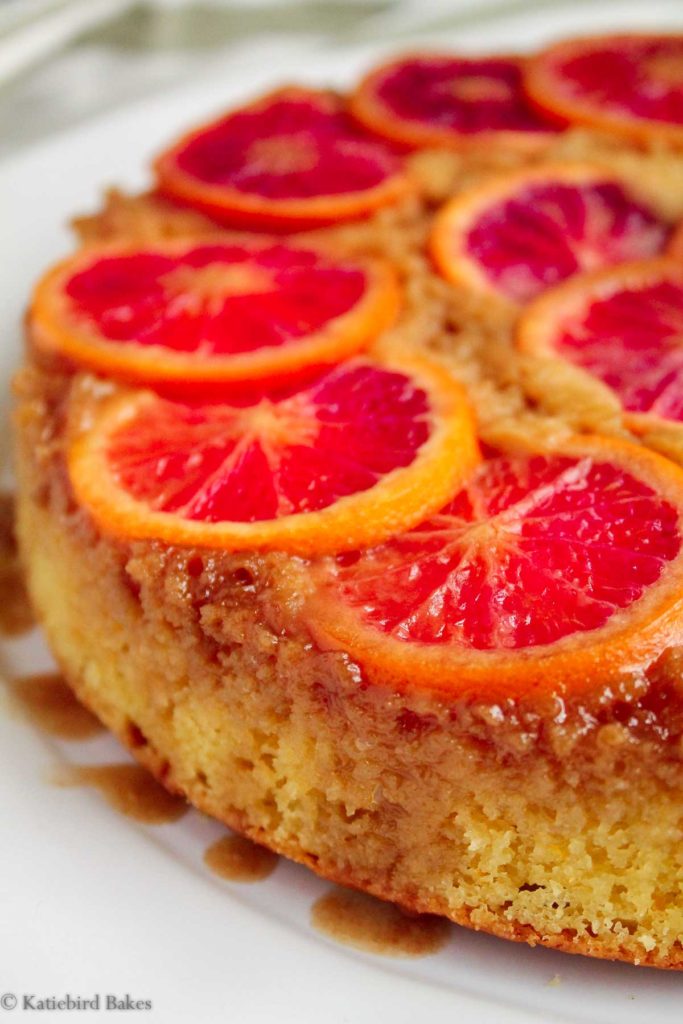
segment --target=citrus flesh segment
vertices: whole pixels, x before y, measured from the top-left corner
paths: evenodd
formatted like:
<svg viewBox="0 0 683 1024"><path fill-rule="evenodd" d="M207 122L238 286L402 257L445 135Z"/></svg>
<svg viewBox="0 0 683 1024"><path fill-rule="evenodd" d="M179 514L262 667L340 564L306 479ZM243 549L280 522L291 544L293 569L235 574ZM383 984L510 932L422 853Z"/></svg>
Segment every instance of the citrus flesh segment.
<svg viewBox="0 0 683 1024"><path fill-rule="evenodd" d="M142 247L92 247L57 265L38 283L30 316L32 335L39 347L66 356L81 365L129 379L155 381L229 381L272 380L295 371L337 362L367 345L395 319L399 303L399 290L393 270L384 262L335 259L273 239L226 235L223 239L174 242Z"/></svg>
<svg viewBox="0 0 683 1024"><path fill-rule="evenodd" d="M441 273L449 280L494 293L513 303L522 304L577 272L657 255L666 244L671 229L642 201L634 196L624 183L605 170L587 165L563 164L502 176L484 185L467 190L446 204L435 220L431 238L432 253Z"/></svg>
<svg viewBox="0 0 683 1024"><path fill-rule="evenodd" d="M105 531L124 537L153 537L172 543L231 549L279 549L304 554L337 551L386 537L422 519L425 508L436 509L479 460L473 419L462 389L440 365L422 360L350 360L304 387L239 405L173 402L149 392L126 393L109 401L94 417L93 426L75 438L69 452L69 471L76 494Z"/></svg>
<svg viewBox="0 0 683 1024"><path fill-rule="evenodd" d="M154 162L160 191L173 198L191 205L222 222L291 229L363 216L383 205L397 201L413 190L398 156L378 140L364 133L347 113L342 100L333 93L290 87L270 94L187 135Z"/></svg>
<svg viewBox="0 0 683 1024"><path fill-rule="evenodd" d="M585 124L637 139L668 139L674 142L683 142L683 35L634 34L571 39L550 47L529 62L525 77L525 89L538 108L562 122Z"/></svg>
<svg viewBox="0 0 683 1024"><path fill-rule="evenodd" d="M548 293L529 306L518 325L518 343L524 351L541 356L558 356L596 377L616 393L626 412L683 422L683 265L672 260L654 260L619 267L582 277Z"/></svg>
<svg viewBox="0 0 683 1024"><path fill-rule="evenodd" d="M339 556L332 571L321 562L318 593L310 615L310 627L322 645L344 648L376 680L401 688L421 687L488 698L518 697L530 692L561 687L578 691L593 686L598 676L604 682L650 657L664 636L675 637L675 615L681 608L683 472L665 459L628 443L588 437L571 439L564 446L523 452L488 451L459 494L417 527L370 550Z"/></svg>
<svg viewBox="0 0 683 1024"><path fill-rule="evenodd" d="M522 88L523 59L515 57L497 56L467 57L458 55L419 53L404 56L376 69L365 77L350 99L350 111L366 127L391 141L413 148L429 146L461 147L472 142L499 142L522 149L535 148L549 140L556 128L531 106Z"/></svg>

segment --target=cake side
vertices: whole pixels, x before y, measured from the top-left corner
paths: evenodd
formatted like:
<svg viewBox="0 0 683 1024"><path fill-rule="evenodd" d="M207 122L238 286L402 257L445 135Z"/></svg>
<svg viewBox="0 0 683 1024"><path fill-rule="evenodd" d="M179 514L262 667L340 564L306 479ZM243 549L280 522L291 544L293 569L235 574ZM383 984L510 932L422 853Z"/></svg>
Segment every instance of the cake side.
<svg viewBox="0 0 683 1024"><path fill-rule="evenodd" d="M676 900L683 876L680 829L682 716L677 651L665 652L647 678L625 679L621 694L598 692L580 703L549 698L543 703L499 705L445 700L424 692L394 693L373 683L347 656L319 649L306 630L300 607L310 581L305 562L282 555L239 555L168 548L153 542L118 543L101 536L72 496L64 467L64 416L71 400L69 380L33 367L18 380L17 461L19 476L18 533L32 597L60 665L79 696L159 779L213 816L330 878L494 934L569 951L663 967L683 968L683 914Z"/></svg>

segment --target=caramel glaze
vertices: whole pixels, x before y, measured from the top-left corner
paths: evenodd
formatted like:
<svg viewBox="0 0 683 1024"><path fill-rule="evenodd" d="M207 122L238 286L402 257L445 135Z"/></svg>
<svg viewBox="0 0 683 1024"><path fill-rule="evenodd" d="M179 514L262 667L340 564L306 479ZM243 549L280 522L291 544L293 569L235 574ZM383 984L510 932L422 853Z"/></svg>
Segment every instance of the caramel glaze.
<svg viewBox="0 0 683 1024"><path fill-rule="evenodd" d="M604 683L597 677L593 691L576 694L559 688L494 703L470 697L411 691L406 696L389 693L340 651L317 651L334 679L313 682L311 695L322 711L342 698L335 681L342 675L359 701L380 702L392 718L397 735L416 740L445 726L478 744L495 749L501 758L543 754L565 766L575 750L583 765L583 745L593 737L609 748L639 743L658 751L677 769L683 756L683 643L663 648L658 657L644 665L625 666L616 682ZM297 560L278 553L250 554L171 548L161 551L152 543L116 547L121 576L135 601L157 600L157 593L174 604L173 614L197 625L210 654L230 641L225 624L234 612L252 629L317 650L301 612L308 579ZM24 370L16 385L26 403L33 396L40 402L41 422L48 422L54 442L49 467L51 486L45 497L56 514L70 514L70 529L87 545L93 542L92 524L85 518L73 518L74 500L69 486L63 450L66 410L89 400L90 381L32 351L31 366Z"/></svg>
<svg viewBox="0 0 683 1024"><path fill-rule="evenodd" d="M3 491L0 495L0 635L15 636L27 631L34 625L33 614L21 571L14 533L14 497L10 494Z"/></svg>
<svg viewBox="0 0 683 1024"><path fill-rule="evenodd" d="M447 942L453 926L446 919L432 915L411 915L394 905L357 891L335 887L318 899L313 906L311 920L316 929L341 943L368 952L394 957L421 957L438 952Z"/></svg>
<svg viewBox="0 0 683 1024"><path fill-rule="evenodd" d="M114 764L60 767L54 778L55 784L62 786L91 786L97 788L112 808L141 823L157 825L176 821L186 813L188 806L185 800L168 792L145 769L137 764Z"/></svg>
<svg viewBox="0 0 683 1024"><path fill-rule="evenodd" d="M96 717L78 701L73 692L59 673L44 673L21 677L10 683L10 691L24 713L38 728L49 734L65 740L82 740L87 739L103 731L104 727Z"/></svg>
<svg viewBox="0 0 683 1024"><path fill-rule="evenodd" d="M514 758L541 751L564 764L568 756L582 748L583 742L597 736L599 743L612 747L637 742L652 746L677 763L683 756L683 645L669 646L648 664L624 666L617 679L608 683L597 678L593 690L573 693L570 688L558 687L496 702L464 696L409 690L405 696L389 692L342 652L321 649L302 620L302 599L308 585L306 569L282 554L234 555L226 552L171 549L161 557L153 550L136 550L134 562L127 563L134 568L138 592L176 594L184 615L197 617L202 609L200 630L210 651L226 642L226 623L234 607L245 622L262 628L269 635L290 640L318 653L321 665L329 669L328 675L313 682L311 696L324 713L343 697L335 681L343 675L343 693L350 689L360 701L378 702L394 715L397 734L417 739L444 726Z"/></svg>
<svg viewBox="0 0 683 1024"><path fill-rule="evenodd" d="M204 863L217 875L229 881L248 883L260 881L272 874L278 862L278 855L240 835L226 835L208 847L204 855Z"/></svg>

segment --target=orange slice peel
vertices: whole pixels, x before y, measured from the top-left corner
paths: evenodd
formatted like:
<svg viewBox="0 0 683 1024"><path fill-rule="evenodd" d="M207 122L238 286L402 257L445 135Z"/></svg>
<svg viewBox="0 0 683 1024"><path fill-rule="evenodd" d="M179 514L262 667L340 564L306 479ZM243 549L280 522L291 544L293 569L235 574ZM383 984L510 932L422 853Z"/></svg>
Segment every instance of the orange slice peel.
<svg viewBox="0 0 683 1024"><path fill-rule="evenodd" d="M521 351L536 357L564 361L603 383L621 401L626 425L638 433L661 425L683 428L683 264L676 260L664 258L632 263L578 276L541 296L527 307L517 325L517 344Z"/></svg>
<svg viewBox="0 0 683 1024"><path fill-rule="evenodd" d="M656 256L666 244L671 229L610 170L590 164L557 163L506 174L466 190L445 205L435 218L430 240L431 253L439 271L448 281L493 295L514 306L524 304L549 287L578 272L629 260Z"/></svg>
<svg viewBox="0 0 683 1024"><path fill-rule="evenodd" d="M371 71L363 79L350 97L350 111L359 122L378 135L407 148L440 147L460 149L492 144L531 153L546 145L553 136L554 126L535 111L525 96L522 86L522 72L525 62L521 57L497 55L470 57L454 54L418 52L401 56Z"/></svg>
<svg viewBox="0 0 683 1024"><path fill-rule="evenodd" d="M528 451L490 452L454 500L416 528L375 548L317 564L317 587L308 605L308 625L317 642L326 649L344 651L360 665L368 680L399 690L424 690L469 700L506 701L542 695L579 695L622 682L647 667L667 645L680 642L683 601L683 469L642 447L610 439L584 436Z"/></svg>
<svg viewBox="0 0 683 1024"><path fill-rule="evenodd" d="M193 383L273 382L339 362L367 346L393 322L400 306L400 291L394 271L385 261L338 259L263 236L218 235L213 239L185 239L145 246L92 246L59 263L41 279L34 294L28 321L33 342L41 350L67 358L78 365L124 380Z"/></svg>
<svg viewBox="0 0 683 1024"><path fill-rule="evenodd" d="M584 125L641 142L663 141L679 145L683 142L683 34L639 34L587 37L565 40L548 48L530 60L525 71L525 88L530 99L546 116L555 118L558 123Z"/></svg>
<svg viewBox="0 0 683 1024"><path fill-rule="evenodd" d="M280 550L308 556L374 543L422 519L426 511L440 505L480 459L473 418L463 390L440 365L420 358L354 359L326 373L314 383L279 397L242 405L173 403L145 390L120 394L87 416L88 428L74 436L68 455L69 474L77 497L104 532L122 538L158 539L167 543L230 550Z"/></svg>
<svg viewBox="0 0 683 1024"><path fill-rule="evenodd" d="M292 86L278 90L188 133L157 158L154 164L159 190L172 199L190 205L218 221L233 226L294 230L367 216L379 208L407 197L415 190L400 158L380 141L363 132L349 116L340 97L333 93Z"/></svg>

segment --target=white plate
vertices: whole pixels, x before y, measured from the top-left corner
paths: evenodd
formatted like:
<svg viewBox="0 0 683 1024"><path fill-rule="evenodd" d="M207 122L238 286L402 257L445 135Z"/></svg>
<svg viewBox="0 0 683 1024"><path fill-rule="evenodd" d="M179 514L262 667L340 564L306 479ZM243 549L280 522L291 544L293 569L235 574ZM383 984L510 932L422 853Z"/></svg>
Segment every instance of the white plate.
<svg viewBox="0 0 683 1024"><path fill-rule="evenodd" d="M355 952L325 939L309 926L310 905L327 886L306 870L282 861L270 879L252 886L224 883L207 873L201 853L222 828L194 812L174 825L144 828L116 815L92 791L50 787L47 776L57 761L98 762L124 757L112 738L65 744L49 741L8 710L0 716L0 803L5 821L0 848L0 1008L3 992L49 996L111 994L151 1000L154 1008L141 1017L166 1024L197 1022L366 1024L381 1016L400 1024L421 1020L467 1024L633 1024L648 1019L660 1024L680 1024L681 976L527 948L455 928L447 949L422 960L390 960ZM113 183L135 188L145 183L145 159L185 125L280 79L344 82L377 55L378 47L313 53L310 41L298 47L261 44L230 63L225 73L71 131L0 166L3 245L0 315L4 330L0 370L6 381L20 354L19 320L32 279L70 244L63 224L74 212L92 209L104 184ZM450 39L440 32L438 42L485 48L527 47L562 33L636 23L641 1L632 5L580 7L580 15L564 4L544 8L542 17L526 11L485 19ZM46 669L52 664L38 633L2 644L0 668L7 675ZM648 3L649 25L681 25L680 0L669 3ZM80 1020L104 1014L80 1013Z"/></svg>

